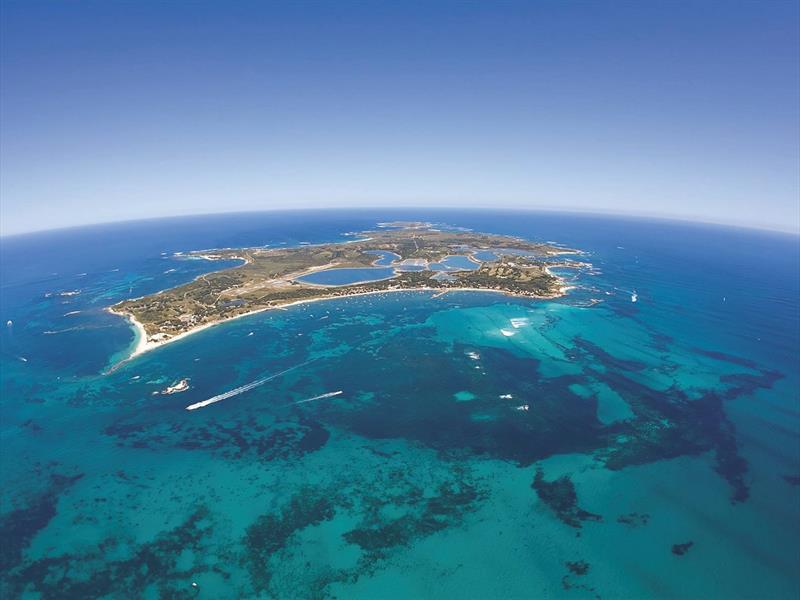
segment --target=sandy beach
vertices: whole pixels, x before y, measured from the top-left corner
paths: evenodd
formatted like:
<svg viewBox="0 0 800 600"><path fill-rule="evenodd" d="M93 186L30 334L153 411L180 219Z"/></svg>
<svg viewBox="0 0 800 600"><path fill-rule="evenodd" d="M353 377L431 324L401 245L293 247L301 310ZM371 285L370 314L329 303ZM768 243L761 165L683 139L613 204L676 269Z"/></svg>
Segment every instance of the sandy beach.
<svg viewBox="0 0 800 600"><path fill-rule="evenodd" d="M130 313L115 310L113 306L106 309L110 313L124 318L130 322L137 332L137 342L130 355L116 363L108 370L111 372L137 357L154 349L187 337L201 331L217 325L270 310L283 309L298 305L330 300L381 294L401 292L439 292L435 297L439 297L447 293L458 292L472 292L495 293L511 296L522 297L528 297L501 290L463 287L446 289L429 287L403 288L370 291L345 295L300 300L257 309L226 318L208 322L176 335L160 340L149 340L144 325L140 322ZM563 296L569 288L562 283L559 289L559 293L547 296L529 297L534 300L544 300L553 299Z"/></svg>

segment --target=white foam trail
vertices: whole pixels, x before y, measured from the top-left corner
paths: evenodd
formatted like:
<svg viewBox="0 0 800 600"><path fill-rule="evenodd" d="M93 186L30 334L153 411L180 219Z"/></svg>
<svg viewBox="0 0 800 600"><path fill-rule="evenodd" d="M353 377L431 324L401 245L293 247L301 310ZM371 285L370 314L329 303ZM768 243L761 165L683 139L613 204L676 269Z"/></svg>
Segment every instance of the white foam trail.
<svg viewBox="0 0 800 600"><path fill-rule="evenodd" d="M195 410L241 394L257 387L265 383L300 367L307 365L317 359L313 359L284 370L280 372L233 389L203 401L187 406L185 410Z"/></svg>
<svg viewBox="0 0 800 600"><path fill-rule="evenodd" d="M293 402L289 405L295 405L314 401L326 398L337 396L343 393L343 390L339 390L332 392L326 393L313 397Z"/></svg>
<svg viewBox="0 0 800 600"><path fill-rule="evenodd" d="M89 327L83 326L75 326L59 330L48 330L41 332L45 335L53 335L68 332L81 330L85 329L89 329Z"/></svg>

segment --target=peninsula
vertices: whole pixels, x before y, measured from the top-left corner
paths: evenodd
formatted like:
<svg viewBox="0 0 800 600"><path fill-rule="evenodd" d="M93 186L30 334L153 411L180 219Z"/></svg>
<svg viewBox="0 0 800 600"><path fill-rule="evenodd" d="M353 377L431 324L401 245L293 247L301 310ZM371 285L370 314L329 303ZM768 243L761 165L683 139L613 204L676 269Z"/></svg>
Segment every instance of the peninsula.
<svg viewBox="0 0 800 600"><path fill-rule="evenodd" d="M563 282L548 270L555 256L578 252L548 244L527 241L516 237L461 231L442 231L427 223L396 222L381 224L381 229L353 234L355 239L344 242L281 248L265 247L192 252L184 256L214 260L241 260L242 265L203 275L189 283L150 295L121 302L109 308L110 312L127 317L140 333L132 356L223 321L260 311L303 302L349 296L403 290L428 290L441 291L468 290L491 291L534 298L554 298L566 292ZM581 263L565 262L562 266L574 266Z"/></svg>

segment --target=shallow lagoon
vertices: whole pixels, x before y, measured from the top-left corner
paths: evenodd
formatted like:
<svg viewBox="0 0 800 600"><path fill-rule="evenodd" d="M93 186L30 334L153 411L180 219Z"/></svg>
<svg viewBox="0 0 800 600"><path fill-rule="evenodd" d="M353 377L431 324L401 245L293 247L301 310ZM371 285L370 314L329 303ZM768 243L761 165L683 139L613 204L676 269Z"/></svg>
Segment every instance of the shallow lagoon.
<svg viewBox="0 0 800 600"><path fill-rule="evenodd" d="M369 267L365 268L344 268L328 269L314 272L297 278L296 280L307 283L319 285L350 285L358 283L363 283L382 280L394 276L395 272L393 268L389 267Z"/></svg>
<svg viewBox="0 0 800 600"><path fill-rule="evenodd" d="M477 270L480 266L480 264L463 255L452 255L446 257L437 263L431 263L429 266L430 270L435 271L448 271L471 270Z"/></svg>
<svg viewBox="0 0 800 600"><path fill-rule="evenodd" d="M373 264L376 266L389 266L402 257L392 252L380 250L372 250L370 251L365 251L365 254L374 255L380 257Z"/></svg>
<svg viewBox="0 0 800 600"><path fill-rule="evenodd" d="M494 252L486 250L473 251L472 256L479 261L486 262L492 262L498 260L498 255Z"/></svg>

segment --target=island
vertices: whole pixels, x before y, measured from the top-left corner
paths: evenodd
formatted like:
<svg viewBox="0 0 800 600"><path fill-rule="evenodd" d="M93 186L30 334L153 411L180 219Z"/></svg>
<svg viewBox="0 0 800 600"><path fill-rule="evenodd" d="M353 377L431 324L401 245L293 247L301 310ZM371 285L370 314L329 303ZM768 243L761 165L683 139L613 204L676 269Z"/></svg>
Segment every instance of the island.
<svg viewBox="0 0 800 600"><path fill-rule="evenodd" d="M380 223L378 229L349 234L355 239L335 243L315 244L304 243L296 247L264 247L190 252L180 256L213 260L239 260L241 265L203 275L184 285L113 305L108 310L129 319L139 332L132 356L224 321L256 312L310 301L404 290L431 290L442 293L457 290L489 291L534 298L554 298L566 293L565 283L548 269L555 266L580 266L578 261L553 262L561 255L579 252L549 243L534 242L515 237L460 230L442 230L428 223L404 222Z"/></svg>

